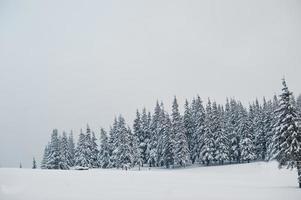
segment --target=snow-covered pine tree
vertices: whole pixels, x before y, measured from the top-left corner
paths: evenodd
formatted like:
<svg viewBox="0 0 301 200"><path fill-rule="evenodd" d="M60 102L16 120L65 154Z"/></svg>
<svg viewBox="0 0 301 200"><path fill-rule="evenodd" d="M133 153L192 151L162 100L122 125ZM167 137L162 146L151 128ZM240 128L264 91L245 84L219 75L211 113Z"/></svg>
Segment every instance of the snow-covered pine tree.
<svg viewBox="0 0 301 200"><path fill-rule="evenodd" d="M265 146L266 148L266 152L265 159L267 162L270 158L270 144L272 143L273 129L273 106L272 101L268 100L267 102L264 97L263 104L263 128L266 139L265 137L266 144Z"/></svg>
<svg viewBox="0 0 301 200"><path fill-rule="evenodd" d="M68 138L68 157L69 155L68 160L68 166L72 167L73 165L74 167L75 159L75 146L73 136L73 132L71 131Z"/></svg>
<svg viewBox="0 0 301 200"><path fill-rule="evenodd" d="M216 147L215 144L215 137L213 132L213 124L214 118L212 110L211 102L208 98L208 103L206 107L205 129L205 132L203 137L204 143L204 144L201 149L200 156L201 161L207 165L214 162L215 160Z"/></svg>
<svg viewBox="0 0 301 200"><path fill-rule="evenodd" d="M174 147L174 162L175 166L180 166L184 167L190 164L190 153L189 151L187 139L185 133L185 129L183 119L179 112L178 105L176 97L174 97L172 108L172 113L171 128L172 134L174 137L174 142L175 140Z"/></svg>
<svg viewBox="0 0 301 200"><path fill-rule="evenodd" d="M162 136L163 144L163 150L162 148L163 160L162 158L165 167L168 168L169 168L174 165L174 143L175 143L173 135L172 137L171 126L171 121L169 116L167 112L166 113L162 113L163 116L164 114L162 128L162 132L163 138Z"/></svg>
<svg viewBox="0 0 301 200"><path fill-rule="evenodd" d="M92 133L90 128L88 124L87 125L85 138L84 142L85 140L84 146L85 148L83 149L85 157L89 164L88 165L90 168L94 166L92 166L93 161L92 156L92 137L91 133Z"/></svg>
<svg viewBox="0 0 301 200"><path fill-rule="evenodd" d="M280 102L279 107L276 111L277 117L277 121L275 130L276 130L273 141L274 142L275 154L274 154L276 159L279 163L279 167L287 166L288 168L292 168L296 167L298 172L298 176L299 186L301 189L301 127L301 123L300 118L297 113L296 108L292 104L291 100L292 94L287 87L285 79L283 79L282 84L283 84L282 93L280 96Z"/></svg>
<svg viewBox="0 0 301 200"><path fill-rule="evenodd" d="M252 123L253 123L253 116L248 114L246 110L242 110L240 115L239 132L241 135L240 145L241 151L241 160L242 162L247 161L248 163L256 158L255 152L254 135ZM250 108L250 113L254 112L252 111L253 107L251 105Z"/></svg>
<svg viewBox="0 0 301 200"><path fill-rule="evenodd" d="M267 154L267 158L268 160L272 160L275 159L274 154L275 153L274 148L274 143L273 141L276 130L277 116L276 110L278 109L279 105L279 101L277 95L274 95L272 103L271 116L272 119L271 124L271 132L268 136Z"/></svg>
<svg viewBox="0 0 301 200"><path fill-rule="evenodd" d="M194 125L192 116L192 112L191 108L187 99L186 99L184 107L184 113L183 118L184 122L185 134L187 139L188 145L190 152L192 152L192 138L194 130Z"/></svg>
<svg viewBox="0 0 301 200"><path fill-rule="evenodd" d="M63 170L69 169L69 167L68 162L69 164L68 158L70 157L69 152L68 144L68 140L65 132L63 132L62 137L59 138L59 144L60 154L59 169L65 169Z"/></svg>
<svg viewBox="0 0 301 200"><path fill-rule="evenodd" d="M92 132L91 141L91 166L92 168L96 168L99 167L98 162L98 153L99 153L98 149L97 140L95 136L95 134L96 133Z"/></svg>
<svg viewBox="0 0 301 200"><path fill-rule="evenodd" d="M225 127L225 114L222 106L219 105L217 110L218 111L213 111L214 114L216 112L215 117L217 127L216 140L216 154L215 159L221 164L225 164L223 163L229 161L229 154L230 144L227 133L226 134Z"/></svg>
<svg viewBox="0 0 301 200"><path fill-rule="evenodd" d="M110 159L109 166L107 167L113 168L111 167L116 167L116 149L118 148L117 135L118 137L117 132L118 122L116 117L115 116L114 121L112 127L110 127L109 137L110 135L108 142L109 140L109 151Z"/></svg>
<svg viewBox="0 0 301 200"><path fill-rule="evenodd" d="M198 95L197 98L193 99L191 107L192 123L192 136L190 146L191 144L191 160L193 164L197 161L201 161L200 154L202 148L204 144L205 123L205 116L206 118L205 110L203 106L201 98Z"/></svg>
<svg viewBox="0 0 301 200"><path fill-rule="evenodd" d="M148 163L149 159L150 151L150 119L147 113L145 108L143 108L141 118L141 125L142 133L140 141L141 141L139 147L140 145L142 155L144 160L144 163Z"/></svg>
<svg viewBox="0 0 301 200"><path fill-rule="evenodd" d="M158 122L157 127L157 151L156 149L157 159L156 157L157 165L160 166L164 166L164 148L165 126L164 124L166 119L165 118L165 112L163 102L161 102L160 106L160 110Z"/></svg>
<svg viewBox="0 0 301 200"><path fill-rule="evenodd" d="M256 156L256 158L260 160L265 160L266 150L267 149L266 144L266 134L264 130L264 113L262 108L259 104L258 100L256 99L254 106L254 119L253 124L254 122L255 141L255 146L256 152L255 150Z"/></svg>
<svg viewBox="0 0 301 200"><path fill-rule="evenodd" d="M36 161L34 156L33 158L32 165L32 169L36 169L37 167Z"/></svg>
<svg viewBox="0 0 301 200"><path fill-rule="evenodd" d="M41 166L41 169L47 169L48 168L47 165L47 161L49 157L49 152L50 154L49 149L50 144L49 143L45 146L42 160L41 164L40 168Z"/></svg>
<svg viewBox="0 0 301 200"><path fill-rule="evenodd" d="M227 117L228 117L226 126L228 127L226 129L229 137L230 145L230 161L235 162L240 162L240 145L239 147L240 141L240 135L238 131L240 115L239 117L239 114L242 106L240 102L236 102L236 100L234 99L230 99L229 107L230 107L229 113L227 113Z"/></svg>
<svg viewBox="0 0 301 200"><path fill-rule="evenodd" d="M98 166L102 168L106 168L109 167L110 161L110 151L109 147L108 138L107 134L103 128L101 128L100 133L100 146L98 156Z"/></svg>
<svg viewBox="0 0 301 200"><path fill-rule="evenodd" d="M141 154L141 149L139 147L139 140L137 136L136 134L135 136L135 134L131 132L130 128L128 126L128 131L130 135L130 143L132 159L132 167L136 166L137 164L140 171L141 166L142 168L143 160Z"/></svg>
<svg viewBox="0 0 301 200"><path fill-rule="evenodd" d="M124 119L121 115L118 117L117 134L117 143L118 143L117 147L114 151L113 153L115 158L116 167L126 169L130 167L133 162L133 155L130 153L132 152L131 147L130 134L131 134L129 129L127 129L126 124Z"/></svg>
<svg viewBox="0 0 301 200"><path fill-rule="evenodd" d="M134 119L133 126L133 133L135 141L136 144L139 149L136 151L140 153L141 158L137 158L135 159L139 160L139 165L140 163L142 167L146 159L146 155L142 153L147 149L145 149L143 133L142 129L142 125L141 116L139 112L139 110L137 110L136 113L136 118Z"/></svg>
<svg viewBox="0 0 301 200"><path fill-rule="evenodd" d="M160 136L160 120L161 108L159 105L158 101L157 101L151 121L150 126L150 139L148 151L149 152L148 159L148 163L150 167L154 166L158 166L159 158L160 160L158 153L158 139Z"/></svg>
<svg viewBox="0 0 301 200"><path fill-rule="evenodd" d="M86 146L86 137L82 130L81 128L81 130L78 141L75 153L75 165L77 166L86 167L90 167L90 160L86 155L86 150L84 149L88 148Z"/></svg>
<svg viewBox="0 0 301 200"><path fill-rule="evenodd" d="M49 152L46 165L47 165L47 169L59 169L59 165L61 157L60 154L60 146L59 142L58 133L57 129L54 129L51 136L51 141L49 147Z"/></svg>

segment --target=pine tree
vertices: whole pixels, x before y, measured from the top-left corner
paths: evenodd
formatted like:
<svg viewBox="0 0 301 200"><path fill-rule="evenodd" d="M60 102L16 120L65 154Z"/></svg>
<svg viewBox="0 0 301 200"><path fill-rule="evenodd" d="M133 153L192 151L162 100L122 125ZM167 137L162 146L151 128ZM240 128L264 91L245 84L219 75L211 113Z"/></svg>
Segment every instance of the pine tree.
<svg viewBox="0 0 301 200"><path fill-rule="evenodd" d="M158 166L158 165L160 158L158 154L158 139L160 136L160 120L161 108L159 105L158 101L157 101L151 121L150 126L150 139L148 151L149 153L148 159L148 163L150 167L154 166Z"/></svg>
<svg viewBox="0 0 301 200"><path fill-rule="evenodd" d="M93 168L97 168L98 166L98 154L99 154L97 142L96 142L97 140L95 136L95 134L96 133L92 132L91 143L91 167Z"/></svg>
<svg viewBox="0 0 301 200"><path fill-rule="evenodd" d="M163 147L162 151L163 157L162 162L163 162L165 167L168 168L170 168L173 164L174 166L174 150L173 152L174 146L174 139L172 135L171 128L171 121L169 116L168 113L164 113L164 119L162 129L163 133L162 131L163 136L162 139L163 143Z"/></svg>
<svg viewBox="0 0 301 200"><path fill-rule="evenodd" d="M110 129L109 136L109 149L110 161L109 166L110 168L115 167L116 167L116 150L118 147L117 134L117 130L118 122L116 117L115 116L114 121L112 127Z"/></svg>
<svg viewBox="0 0 301 200"><path fill-rule="evenodd" d="M280 101L279 108L276 110L277 116L276 130L273 142L274 142L275 154L274 154L276 159L279 163L279 167L288 166L286 167L292 168L296 167L298 172L299 187L301 188L301 130L300 126L301 122L296 110L296 109L292 104L291 100L292 94L289 90L284 79L282 81L283 86L282 93L280 96Z"/></svg>
<svg viewBox="0 0 301 200"><path fill-rule="evenodd" d="M49 148L50 144L49 143L45 146L43 156L41 164L41 169L47 169L48 167L47 166L47 162L50 152L49 153Z"/></svg>
<svg viewBox="0 0 301 200"><path fill-rule="evenodd" d="M205 128L205 132L203 137L204 143L204 144L201 149L200 156L201 161L207 165L215 161L216 148L215 145L215 139L213 131L213 122L214 118L212 110L211 102L209 99L206 107L206 111Z"/></svg>
<svg viewBox="0 0 301 200"><path fill-rule="evenodd" d="M190 144L191 146L191 159L193 164L197 161L201 161L202 160L200 157L201 153L200 153L202 148L203 148L204 143L205 125L205 116L206 118L205 110L202 104L202 101L198 95L197 98L192 101L191 109L192 121L192 136Z"/></svg>
<svg viewBox="0 0 301 200"><path fill-rule="evenodd" d="M82 130L81 131L79 136L78 143L76 148L75 157L75 165L77 166L86 167L90 167L90 160L87 156L86 149L87 148L86 143L86 137Z"/></svg>
<svg viewBox="0 0 301 200"><path fill-rule="evenodd" d="M106 168L109 167L110 161L110 151L109 147L108 138L107 134L103 128L101 128L100 135L100 147L98 155L98 166L102 168Z"/></svg>
<svg viewBox="0 0 301 200"><path fill-rule="evenodd" d="M34 157L33 156L32 169L36 169L37 167L36 161Z"/></svg>
<svg viewBox="0 0 301 200"><path fill-rule="evenodd" d="M156 157L157 165L160 166L164 166L164 145L165 129L166 128L165 125L165 112L163 103L161 101L160 108L160 112L158 117L158 121L156 129L157 131L157 151L156 149L157 159Z"/></svg>
<svg viewBox="0 0 301 200"><path fill-rule="evenodd" d="M239 116L242 109L242 104L235 101L237 100L231 99L229 105L229 110L226 110L227 119L226 128L230 143L230 161L236 162L240 162L240 154L241 152L239 144L240 144L240 135L238 131L239 123L240 116ZM227 109L227 105L226 103L226 107Z"/></svg>
<svg viewBox="0 0 301 200"><path fill-rule="evenodd" d="M143 157L144 163L146 163L150 164L149 159L150 161L149 155L150 157L150 152L151 148L150 143L150 120L145 108L143 108L141 118L141 124L142 134L140 140L141 141L140 143L141 153Z"/></svg>
<svg viewBox="0 0 301 200"><path fill-rule="evenodd" d="M126 128L126 124L124 118L121 116L118 117L117 134L117 143L118 143L117 147L113 152L113 154L115 158L115 163L117 168L126 168L130 167L133 161L133 155L131 154L132 150L131 151L130 134L131 134L129 129Z"/></svg>
<svg viewBox="0 0 301 200"><path fill-rule="evenodd" d="M84 153L85 156L87 161L88 161L88 165L90 168L94 166L92 166L93 161L92 154L92 141L91 130L88 124L87 125L84 145L85 148L83 149Z"/></svg>
<svg viewBox="0 0 301 200"><path fill-rule="evenodd" d="M266 150L267 149L266 144L266 137L264 129L264 114L262 109L257 99L256 100L254 106L254 117L253 121L254 125L255 139L256 155L257 159L261 160L265 160Z"/></svg>
<svg viewBox="0 0 301 200"><path fill-rule="evenodd" d="M194 131L194 125L192 115L192 111L188 101L186 99L184 109L184 114L183 118L184 122L185 134L188 142L188 146L191 153L193 144L192 146L193 141L192 138Z"/></svg>
<svg viewBox="0 0 301 200"><path fill-rule="evenodd" d="M128 131L130 135L130 143L132 159L132 167L135 167L133 166L138 165L139 169L140 171L140 169L143 164L143 160L141 154L141 149L139 147L139 140L137 136L133 133L131 133L131 131L129 127L128 126Z"/></svg>
<svg viewBox="0 0 301 200"><path fill-rule="evenodd" d="M51 136L51 140L49 148L49 152L47 160L47 169L57 169L61 168L59 166L61 157L60 152L58 133L57 129L54 129Z"/></svg>
<svg viewBox="0 0 301 200"><path fill-rule="evenodd" d="M75 146L73 136L73 132L71 131L68 138L68 166L73 167L75 163Z"/></svg>
<svg viewBox="0 0 301 200"><path fill-rule="evenodd" d="M136 160L139 160L139 163L142 167L145 162L146 158L145 151L146 151L145 146L143 133L142 126L141 116L139 112L139 110L137 110L136 113L136 117L134 120L133 127L133 131L135 142L134 140L135 144L133 145L137 145L137 152L139 152L140 158L137 158L136 156Z"/></svg>
<svg viewBox="0 0 301 200"><path fill-rule="evenodd" d="M69 152L68 144L68 140L65 132L63 132L63 134L61 138L59 140L60 147L59 145L60 152L59 167L59 169L65 169L63 170L69 169L69 167L68 162L69 164L68 158L70 157Z"/></svg>
<svg viewBox="0 0 301 200"><path fill-rule="evenodd" d="M256 158L255 152L254 135L252 123L253 123L253 117L252 115L248 115L247 111L243 110L240 116L240 121L239 125L240 125L239 129L239 133L241 134L240 146L241 150L241 161L247 161L248 163ZM252 113L252 107L250 107L250 113Z"/></svg>
<svg viewBox="0 0 301 200"><path fill-rule="evenodd" d="M268 160L272 160L275 159L274 154L274 143L273 141L276 130L277 116L276 110L277 110L279 106L279 102L277 96L278 95L274 95L272 103L271 114L271 132L268 134L267 139L268 143L267 148L267 156Z"/></svg>
<svg viewBox="0 0 301 200"><path fill-rule="evenodd" d="M225 115L222 107L220 106L219 105L217 111L214 111L215 115L216 133L216 144L215 142L216 150L216 154L215 158L219 163L224 164L224 162L229 161L229 153L230 145L229 141L228 136L225 130Z"/></svg>
<svg viewBox="0 0 301 200"><path fill-rule="evenodd" d="M267 162L270 158L270 144L272 143L273 127L273 110L272 101L266 101L264 97L263 110L263 127L265 138L266 143L265 148L266 148L265 159Z"/></svg>
<svg viewBox="0 0 301 200"><path fill-rule="evenodd" d="M186 167L190 162L190 157L187 139L185 134L185 130L184 126L183 119L179 112L178 105L176 97L175 97L173 102L172 109L172 115L171 128L172 134L174 138L174 163L177 167L177 165Z"/></svg>

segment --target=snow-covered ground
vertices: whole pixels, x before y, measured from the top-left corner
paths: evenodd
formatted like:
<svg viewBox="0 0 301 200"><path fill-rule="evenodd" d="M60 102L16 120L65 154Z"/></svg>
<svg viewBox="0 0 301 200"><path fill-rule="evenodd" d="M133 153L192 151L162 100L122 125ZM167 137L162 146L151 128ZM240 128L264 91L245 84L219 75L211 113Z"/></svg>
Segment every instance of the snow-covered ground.
<svg viewBox="0 0 301 200"><path fill-rule="evenodd" d="M100 169L81 171L69 170L71 171L16 169L0 168L0 199L5 200L110 200L112 199L117 200L121 199L126 200L146 200L150 199L159 200L223 200L227 199L232 200L242 200L246 199L255 200L301 200L301 189L297 188L297 180L296 171L284 170L278 170L276 163L267 163L262 162L256 163L222 166L167 170L165 169L157 169L137 171L136 170L126 171L111 169L104 170Z"/></svg>

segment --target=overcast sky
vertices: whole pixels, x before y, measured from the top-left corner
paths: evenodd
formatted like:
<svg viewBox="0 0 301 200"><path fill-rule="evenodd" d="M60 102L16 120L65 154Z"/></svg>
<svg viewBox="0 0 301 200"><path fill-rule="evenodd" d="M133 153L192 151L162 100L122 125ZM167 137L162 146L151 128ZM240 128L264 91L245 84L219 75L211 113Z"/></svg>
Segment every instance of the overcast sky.
<svg viewBox="0 0 301 200"><path fill-rule="evenodd" d="M181 107L186 97L190 100L198 93L204 101L209 97L223 104L227 96L239 99L246 105L255 98L270 97L281 90L281 78L285 75L290 89L298 95L301 91L301 0L262 0L236 1L212 0L205 1L197 0L156 0L76 1L0 0L0 166L17 167L21 161L25 167L30 167L33 155L40 161L44 146L48 141L53 128L68 131L72 129L77 135L80 128L85 127L88 122L98 135L100 126L108 128L117 113L122 113L131 124L136 108L140 109L144 106L152 111L157 99L164 101L166 108L170 106L173 96L177 95Z"/></svg>

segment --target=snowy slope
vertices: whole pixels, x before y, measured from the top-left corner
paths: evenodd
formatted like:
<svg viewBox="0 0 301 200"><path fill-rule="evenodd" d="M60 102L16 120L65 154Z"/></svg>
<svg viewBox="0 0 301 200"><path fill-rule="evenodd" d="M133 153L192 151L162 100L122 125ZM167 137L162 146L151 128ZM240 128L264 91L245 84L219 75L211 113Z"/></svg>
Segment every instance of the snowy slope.
<svg viewBox="0 0 301 200"><path fill-rule="evenodd" d="M0 169L0 200L66 200L70 199L75 200L91 200L114 200L120 199L129 200L146 200L150 199L175 200L223 200L227 199L232 200L241 200L248 199L265 200L269 199L278 200L301 200L301 189L297 188L296 172L287 170L278 170L276 163L265 163L261 162L257 163L223 166L168 170L164 169L157 169L138 171L124 171L112 169L98 169L82 171L76 171L72 170L68 171L22 169L8 169L4 168Z"/></svg>

